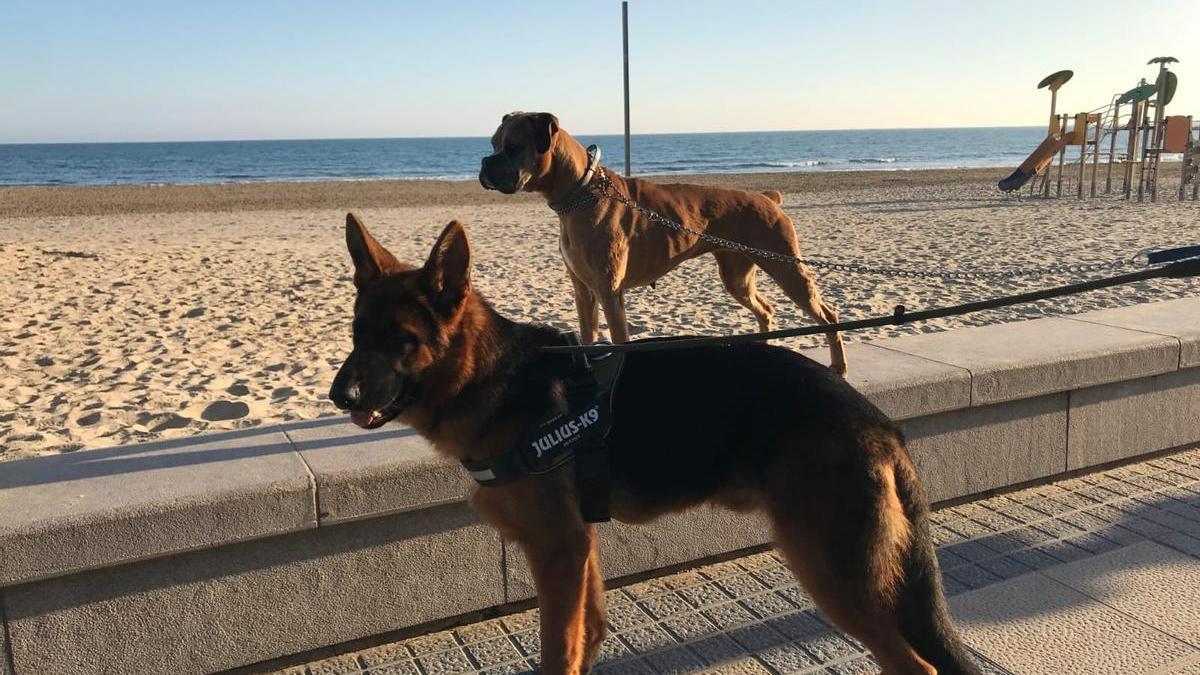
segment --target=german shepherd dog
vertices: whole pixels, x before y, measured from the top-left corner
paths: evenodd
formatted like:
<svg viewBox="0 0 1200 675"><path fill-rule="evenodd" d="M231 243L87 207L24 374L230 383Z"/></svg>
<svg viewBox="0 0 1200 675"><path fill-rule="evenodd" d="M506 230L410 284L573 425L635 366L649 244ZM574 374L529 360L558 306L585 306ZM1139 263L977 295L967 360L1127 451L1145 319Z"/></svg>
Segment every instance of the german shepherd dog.
<svg viewBox="0 0 1200 675"><path fill-rule="evenodd" d="M609 448L612 517L635 524L707 502L768 515L777 545L792 571L826 614L837 625L866 645L887 673L978 673L950 622L928 526L928 505L900 431L887 417L831 370L783 347L756 345L689 348L627 355L613 400ZM328 396L361 427L377 428L395 419L412 426L441 453L456 460L483 461L506 452L541 421L565 410L564 383L573 366L569 355L543 353L542 347L562 343L558 330L503 319L471 286L471 250L464 226L453 221L443 230L422 268L399 263L352 214L347 216L346 239L354 267L353 350L337 374ZM597 657L606 631L603 586L595 531L580 516L574 471L562 469L476 490L470 501L481 517L526 553L539 598L543 673L587 673Z"/></svg>

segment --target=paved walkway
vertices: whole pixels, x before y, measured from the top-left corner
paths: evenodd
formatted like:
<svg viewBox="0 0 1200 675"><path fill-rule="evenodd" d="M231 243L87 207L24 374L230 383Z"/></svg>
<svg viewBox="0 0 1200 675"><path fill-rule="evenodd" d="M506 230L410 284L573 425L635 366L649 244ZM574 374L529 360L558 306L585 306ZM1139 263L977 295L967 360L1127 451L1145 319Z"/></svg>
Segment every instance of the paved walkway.
<svg viewBox="0 0 1200 675"><path fill-rule="evenodd" d="M1200 675L1200 448L1158 459L941 510L934 514L934 534L956 622L988 673L1140 673ZM599 673L873 673L878 668L859 644L829 626L774 553L761 553L627 586L608 592L610 632ZM538 664L537 612L531 611L340 656L283 671L291 675L436 675L527 672Z"/></svg>

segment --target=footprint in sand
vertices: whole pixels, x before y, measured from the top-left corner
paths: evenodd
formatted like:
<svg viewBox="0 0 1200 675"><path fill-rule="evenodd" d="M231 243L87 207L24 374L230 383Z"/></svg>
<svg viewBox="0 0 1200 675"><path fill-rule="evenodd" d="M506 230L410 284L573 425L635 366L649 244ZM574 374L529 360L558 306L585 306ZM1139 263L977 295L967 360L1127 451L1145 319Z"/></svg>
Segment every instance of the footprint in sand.
<svg viewBox="0 0 1200 675"><path fill-rule="evenodd" d="M191 419L174 413L156 413L142 412L137 414L134 427L141 427L147 431L154 433L171 429L179 429L187 427L192 421Z"/></svg>
<svg viewBox="0 0 1200 675"><path fill-rule="evenodd" d="M249 394L249 388L243 383L235 383L226 388L226 393L235 396L244 396Z"/></svg>
<svg viewBox="0 0 1200 675"><path fill-rule="evenodd" d="M247 416L250 412L249 407L246 403L239 401L229 401L221 400L209 404L201 413L201 419L208 421L224 421L243 418Z"/></svg>

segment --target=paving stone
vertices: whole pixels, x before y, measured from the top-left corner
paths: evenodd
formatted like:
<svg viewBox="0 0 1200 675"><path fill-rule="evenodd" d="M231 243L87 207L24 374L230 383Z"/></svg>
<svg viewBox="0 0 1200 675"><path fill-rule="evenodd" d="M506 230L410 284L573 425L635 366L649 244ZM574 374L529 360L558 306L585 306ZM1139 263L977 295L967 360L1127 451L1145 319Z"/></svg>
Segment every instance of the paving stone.
<svg viewBox="0 0 1200 675"><path fill-rule="evenodd" d="M689 641L719 632L719 628L703 615L695 612L690 612L669 617L660 624L682 641Z"/></svg>
<svg viewBox="0 0 1200 675"><path fill-rule="evenodd" d="M821 665L798 644L794 643L790 643L767 649L760 653L759 657L773 669L782 675L787 675L811 670Z"/></svg>
<svg viewBox="0 0 1200 675"><path fill-rule="evenodd" d="M748 610L735 602L730 602L725 604L708 607L700 612L721 629L726 630L752 622L756 619Z"/></svg>
<svg viewBox="0 0 1200 675"><path fill-rule="evenodd" d="M745 607L760 618L767 618L795 610L794 605L780 596L772 592L765 592L738 601Z"/></svg>
<svg viewBox="0 0 1200 675"><path fill-rule="evenodd" d="M691 612L693 608L677 594L669 593L640 600L637 604L651 616L657 619L663 619L682 612Z"/></svg>
<svg viewBox="0 0 1200 675"><path fill-rule="evenodd" d="M408 660L395 661L376 666L368 666L365 672L368 675L421 675L420 671L415 662Z"/></svg>
<svg viewBox="0 0 1200 675"><path fill-rule="evenodd" d="M1069 542L1060 540L1046 543L1038 546L1037 549L1052 556L1063 562L1070 562L1088 557L1089 553L1085 550Z"/></svg>
<svg viewBox="0 0 1200 675"><path fill-rule="evenodd" d="M685 647L680 646L648 654L645 658L660 675L669 675L695 672L703 669L704 664L700 658Z"/></svg>
<svg viewBox="0 0 1200 675"><path fill-rule="evenodd" d="M794 639L808 636L830 630L829 626L818 618L812 609L775 618L770 621L772 626L790 638Z"/></svg>
<svg viewBox="0 0 1200 675"><path fill-rule="evenodd" d="M637 627L618 633L622 640L630 647L633 652L643 655L655 650L665 649L675 644L674 640L659 626L655 624L637 626Z"/></svg>
<svg viewBox="0 0 1200 675"><path fill-rule="evenodd" d="M860 653L854 646L838 634L831 631L796 640L820 664L825 664L853 657Z"/></svg>
<svg viewBox="0 0 1200 675"><path fill-rule="evenodd" d="M943 574L943 591L946 596L956 595L966 591L971 590L971 587L946 574Z"/></svg>
<svg viewBox="0 0 1200 675"><path fill-rule="evenodd" d="M974 564L947 570L947 575L954 578L964 584L973 589L995 583L1001 578Z"/></svg>
<svg viewBox="0 0 1200 675"><path fill-rule="evenodd" d="M771 671L769 670L756 660L749 657L742 658L728 661L704 670L703 673L710 673L716 675L772 675Z"/></svg>
<svg viewBox="0 0 1200 675"><path fill-rule="evenodd" d="M977 540L980 544L997 553L1008 553L1025 547L1024 543L1007 533L998 533Z"/></svg>
<svg viewBox="0 0 1200 675"><path fill-rule="evenodd" d="M340 656L327 659L307 665L311 675L358 675L362 670L356 658L352 656Z"/></svg>
<svg viewBox="0 0 1200 675"><path fill-rule="evenodd" d="M453 631L461 643L465 644L469 644L499 637L503 637L507 634L502 623L498 620L492 620L464 626L457 628Z"/></svg>
<svg viewBox="0 0 1200 675"><path fill-rule="evenodd" d="M1035 546L1054 540L1054 536L1039 529L1035 526L1028 526L1005 533L1014 540L1027 547Z"/></svg>
<svg viewBox="0 0 1200 675"><path fill-rule="evenodd" d="M1033 570L1037 570L1062 564L1062 561L1046 553L1035 548L1033 549L1025 549L1011 553L1008 557Z"/></svg>
<svg viewBox="0 0 1200 675"><path fill-rule="evenodd" d="M446 651L426 654L418 657L417 661L423 672L429 675L453 675L459 673L472 673L476 670L461 648Z"/></svg>
<svg viewBox="0 0 1200 675"><path fill-rule="evenodd" d="M1053 498L1044 498L1037 500L1028 502L1026 505L1030 508L1051 517L1060 515L1071 511L1074 507L1069 506L1058 500Z"/></svg>
<svg viewBox="0 0 1200 675"><path fill-rule="evenodd" d="M756 569L752 574L766 586L770 588L779 588L794 585L797 581L793 574L787 568L780 566L770 568Z"/></svg>
<svg viewBox="0 0 1200 675"><path fill-rule="evenodd" d="M718 579L731 576L744 574L746 570L735 560L729 560L707 565L703 569L702 574L711 579Z"/></svg>
<svg viewBox="0 0 1200 675"><path fill-rule="evenodd" d="M437 633L429 634L408 640L405 644L417 657L426 654L440 652L457 648L459 645L452 631L444 631Z"/></svg>
<svg viewBox="0 0 1200 675"><path fill-rule="evenodd" d="M1101 554L1121 547L1123 545L1098 535L1092 532L1087 532L1078 536L1063 540L1092 554Z"/></svg>
<svg viewBox="0 0 1200 675"><path fill-rule="evenodd" d="M1200 607L1193 597L1178 593L1179 589L1200 589L1200 561L1153 542L1144 542L1120 550L1049 570L1047 575L1073 588L1168 634L1192 644L1200 644Z"/></svg>
<svg viewBox="0 0 1200 675"><path fill-rule="evenodd" d="M529 663L524 661L516 661L492 667L484 668L480 669L479 675L506 675L527 674L533 672Z"/></svg>
<svg viewBox="0 0 1200 675"><path fill-rule="evenodd" d="M937 548L936 554L939 562L939 566L943 569L947 569L961 565L970 564L970 561L956 554L949 549L949 548Z"/></svg>
<svg viewBox="0 0 1200 675"><path fill-rule="evenodd" d="M650 622L653 619L635 603L607 608L607 618L610 625L614 631L623 631L634 626Z"/></svg>
<svg viewBox="0 0 1200 675"><path fill-rule="evenodd" d="M387 645L383 645L366 650L359 654L360 659L369 668L405 661L411 661L412 656L407 647L402 643L393 643Z"/></svg>
<svg viewBox="0 0 1200 675"><path fill-rule="evenodd" d="M507 636L503 636L468 645L464 650L480 667L487 668L523 658Z"/></svg>
<svg viewBox="0 0 1200 675"><path fill-rule="evenodd" d="M1033 526L1037 529L1047 533L1056 538L1064 538L1080 534L1083 530L1062 520L1055 518L1040 522Z"/></svg>
<svg viewBox="0 0 1200 675"><path fill-rule="evenodd" d="M509 633L512 634L525 631L531 628L537 628L539 624L538 613L535 611L527 611L501 618L500 621Z"/></svg>
<svg viewBox="0 0 1200 675"><path fill-rule="evenodd" d="M826 672L836 675L872 675L879 672L879 666L870 656L864 656L839 664L833 665L826 669Z"/></svg>
<svg viewBox="0 0 1200 675"><path fill-rule="evenodd" d="M1045 514L1031 509L1023 504L1015 503L1011 503L1012 505L1001 508L1000 512L1010 518L1018 522L1018 525L1023 524L1029 524L1045 518Z"/></svg>
<svg viewBox="0 0 1200 675"><path fill-rule="evenodd" d="M612 662L623 658L632 657L633 653L616 635L608 635L601 646L601 650L598 659L598 663Z"/></svg>
<svg viewBox="0 0 1200 675"><path fill-rule="evenodd" d="M1007 557L998 557L979 563L979 566L1000 579L1008 579L1031 571L1031 569L1018 561Z"/></svg>
<svg viewBox="0 0 1200 675"><path fill-rule="evenodd" d="M742 657L746 654L746 650L728 636L724 634L716 634L691 643L690 648L709 665L715 665Z"/></svg>
<svg viewBox="0 0 1200 675"><path fill-rule="evenodd" d="M688 603L697 608L709 606L720 603L727 602L731 597L722 590L715 583L709 582L701 585L681 589L679 593Z"/></svg>
<svg viewBox="0 0 1200 675"><path fill-rule="evenodd" d="M737 598L744 597L758 593L766 589L766 586L760 582L751 575L746 573L730 576L720 579L715 583L733 597Z"/></svg>
<svg viewBox="0 0 1200 675"><path fill-rule="evenodd" d="M770 646L778 645L787 640L783 634L767 623L755 623L733 629L729 634L735 640L750 652L758 652Z"/></svg>
<svg viewBox="0 0 1200 675"><path fill-rule="evenodd" d="M637 658L624 658L609 664L602 664L597 670L598 675L653 675L655 671L641 659Z"/></svg>
<svg viewBox="0 0 1200 675"><path fill-rule="evenodd" d="M510 638L518 647L523 654L528 657L533 656L540 653L540 635L537 629L510 634Z"/></svg>
<svg viewBox="0 0 1200 675"><path fill-rule="evenodd" d="M945 522L944 527L964 536L966 538L971 539L988 534L993 530L971 519L965 518L959 518Z"/></svg>
<svg viewBox="0 0 1200 675"><path fill-rule="evenodd" d="M1058 675L1065 673L1122 673L1147 672L1195 652L1193 648L1120 612L1100 604L1079 592L1041 574L1029 574L952 598L950 602L957 625L967 641L991 660L1016 673Z"/></svg>
<svg viewBox="0 0 1200 675"><path fill-rule="evenodd" d="M814 607L815 603L799 585L793 586L777 590L776 594L790 602L797 607L802 609L806 609Z"/></svg>
<svg viewBox="0 0 1200 675"><path fill-rule="evenodd" d="M974 540L964 542L947 547L947 550L964 559L972 562L976 562L993 557L998 554L995 551Z"/></svg>

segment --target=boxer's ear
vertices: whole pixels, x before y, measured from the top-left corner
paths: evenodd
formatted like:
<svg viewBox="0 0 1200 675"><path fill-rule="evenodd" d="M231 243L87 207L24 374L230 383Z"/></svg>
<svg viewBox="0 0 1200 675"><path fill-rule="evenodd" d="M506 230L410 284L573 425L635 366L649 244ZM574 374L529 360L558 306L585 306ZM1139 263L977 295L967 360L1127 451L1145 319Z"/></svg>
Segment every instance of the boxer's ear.
<svg viewBox="0 0 1200 675"><path fill-rule="evenodd" d="M552 144L554 135L559 131L559 121L555 115L548 113L535 113L530 115L530 119L535 131L535 146L536 150L539 154L548 152Z"/></svg>

